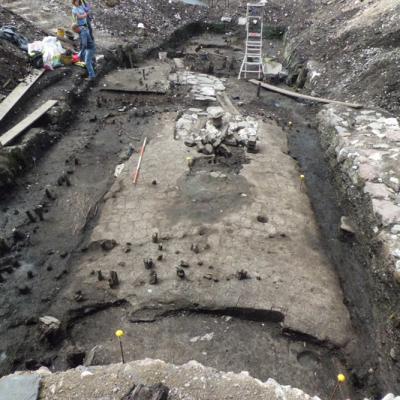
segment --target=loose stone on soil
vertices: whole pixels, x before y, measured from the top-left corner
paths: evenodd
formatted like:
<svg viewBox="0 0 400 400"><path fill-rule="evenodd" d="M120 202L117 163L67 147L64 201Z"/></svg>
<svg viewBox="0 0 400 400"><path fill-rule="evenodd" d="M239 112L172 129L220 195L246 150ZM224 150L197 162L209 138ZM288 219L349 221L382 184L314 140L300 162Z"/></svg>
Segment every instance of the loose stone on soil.
<svg viewBox="0 0 400 400"><path fill-rule="evenodd" d="M355 233L355 231L352 225L351 226L351 222L348 217L342 216L341 218L340 229L346 232L353 234Z"/></svg>
<svg viewBox="0 0 400 400"><path fill-rule="evenodd" d="M101 248L106 251L111 251L117 244L118 243L114 240L105 240L101 241Z"/></svg>
<svg viewBox="0 0 400 400"><path fill-rule="evenodd" d="M50 316L44 316L39 318L40 325L39 326L41 332L41 336L53 344L57 343L61 338L61 321L54 317Z"/></svg>

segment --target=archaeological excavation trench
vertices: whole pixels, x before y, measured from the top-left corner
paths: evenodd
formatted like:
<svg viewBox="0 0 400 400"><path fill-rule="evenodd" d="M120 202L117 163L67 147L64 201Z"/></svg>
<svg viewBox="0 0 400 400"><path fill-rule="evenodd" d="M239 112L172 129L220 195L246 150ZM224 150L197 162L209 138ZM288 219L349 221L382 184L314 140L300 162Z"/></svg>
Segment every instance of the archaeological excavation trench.
<svg viewBox="0 0 400 400"><path fill-rule="evenodd" d="M400 132L397 121L382 110L366 111L305 101L264 90L237 76L243 54L243 31L234 24L190 23L158 41L140 47L112 44L99 63L99 76L94 85L83 82L81 71L66 67L44 74L3 121L1 135L47 100L57 99L59 103L11 144L7 152L9 173L0 189L0 375L47 366L52 372L80 366L106 365L120 362L120 348L114 332L122 328L125 360L159 359L179 366L192 360L221 371L246 372L263 382L270 378L325 399L331 395L339 372L349 377L338 393L339 398L377 398L399 389L398 339L399 331L398 294L387 249L395 246L396 209L378 217L369 209L391 200L393 191L381 198L383 183L374 179L369 192L359 192L360 183L352 174L368 165L367 155L358 164L338 163L338 151L356 162L346 138L358 129L375 129L380 140L388 132ZM288 70L266 78L269 83L292 90L290 85L307 86L313 70L305 71L301 50L285 33L293 27L275 23L267 26L266 53L285 64ZM145 137L147 142L136 185L133 181ZM387 148L374 140L369 148L385 152ZM394 161L384 166L389 171L398 171ZM334 129L338 136L345 131L342 142L334 139ZM382 182L390 182L392 172Z"/></svg>

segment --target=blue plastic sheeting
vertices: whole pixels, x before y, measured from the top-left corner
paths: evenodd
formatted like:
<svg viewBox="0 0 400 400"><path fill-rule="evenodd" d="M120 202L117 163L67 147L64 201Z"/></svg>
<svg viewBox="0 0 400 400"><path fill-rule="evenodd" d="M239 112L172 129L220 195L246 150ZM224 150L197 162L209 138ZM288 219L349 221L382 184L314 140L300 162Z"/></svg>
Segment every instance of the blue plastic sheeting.
<svg viewBox="0 0 400 400"><path fill-rule="evenodd" d="M4 377L0 379L0 400L37 400L38 398L40 382L40 376L35 374L24 375L11 375Z"/></svg>
<svg viewBox="0 0 400 400"><path fill-rule="evenodd" d="M0 38L7 40L16 45L21 49L27 52L28 48L28 42L27 38L17 32L16 27L12 26L4 26L0 28Z"/></svg>
<svg viewBox="0 0 400 400"><path fill-rule="evenodd" d="M206 6L207 5L203 2L199 0L181 0L182 2L187 4L194 5Z"/></svg>

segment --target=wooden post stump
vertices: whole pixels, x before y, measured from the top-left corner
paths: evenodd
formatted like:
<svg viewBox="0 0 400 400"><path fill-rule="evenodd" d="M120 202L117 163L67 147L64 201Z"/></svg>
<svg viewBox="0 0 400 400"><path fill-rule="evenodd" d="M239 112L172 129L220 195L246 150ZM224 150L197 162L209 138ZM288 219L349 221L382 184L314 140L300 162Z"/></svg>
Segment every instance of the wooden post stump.
<svg viewBox="0 0 400 400"><path fill-rule="evenodd" d="M123 400L168 400L169 388L164 385L160 383L156 385L148 386L140 384L133 389L133 391Z"/></svg>
<svg viewBox="0 0 400 400"><path fill-rule="evenodd" d="M117 272L113 271L110 272L109 284L110 288L114 288L118 286L119 285L119 281L118 277Z"/></svg>

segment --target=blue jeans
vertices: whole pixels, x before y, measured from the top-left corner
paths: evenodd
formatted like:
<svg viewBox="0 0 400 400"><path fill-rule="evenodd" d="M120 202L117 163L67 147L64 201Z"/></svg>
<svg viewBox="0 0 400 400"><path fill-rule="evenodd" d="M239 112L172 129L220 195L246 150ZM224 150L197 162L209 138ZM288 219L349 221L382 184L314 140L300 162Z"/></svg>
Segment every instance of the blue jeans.
<svg viewBox="0 0 400 400"><path fill-rule="evenodd" d="M93 60L95 52L95 49L86 49L83 54L80 55L83 57L84 57L84 62L85 62L88 73L89 80L95 78L96 75L93 66Z"/></svg>

